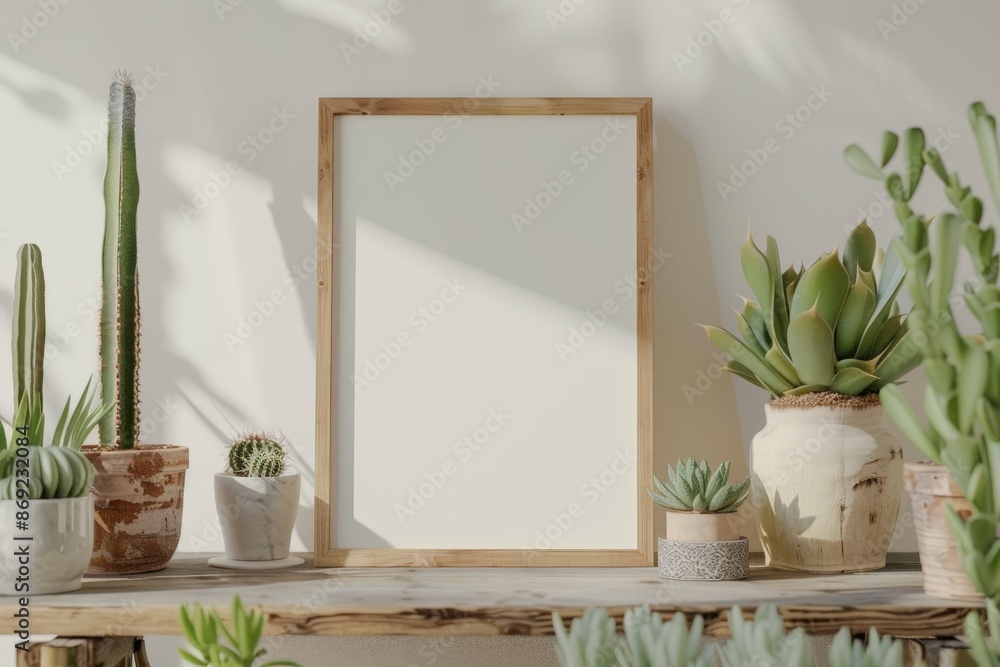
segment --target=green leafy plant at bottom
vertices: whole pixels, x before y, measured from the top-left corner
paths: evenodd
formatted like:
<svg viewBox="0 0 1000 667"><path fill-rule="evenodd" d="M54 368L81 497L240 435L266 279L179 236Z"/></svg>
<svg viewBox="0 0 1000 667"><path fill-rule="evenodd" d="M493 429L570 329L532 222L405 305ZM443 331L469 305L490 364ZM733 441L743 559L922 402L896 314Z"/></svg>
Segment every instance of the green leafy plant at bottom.
<svg viewBox="0 0 1000 667"><path fill-rule="evenodd" d="M180 607L180 621L185 636L199 656L185 649L178 649L180 656L189 663L201 667L255 667L255 663L266 655L266 649L258 647L265 620L263 614L252 609L248 611L244 607L239 596L235 596L232 605L232 628L228 627L214 609L206 609L196 604L192 609L185 604ZM264 662L256 667L302 667L297 662L284 660Z"/></svg>
<svg viewBox="0 0 1000 667"><path fill-rule="evenodd" d="M801 628L786 633L783 622L774 605L763 605L757 610L753 620L745 620L739 606L731 608L729 621L732 638L720 649L702 645L704 621L702 616L695 616L689 626L684 614L677 613L667 622L647 608L636 608L625 612L624 637L616 634L615 623L603 608L589 608L580 618L572 620L568 633L558 613L553 613L557 656L561 667L709 667L717 664L716 655L725 667L746 667L754 665L768 665L772 667L815 667L808 637ZM846 626L837 633L829 649L829 666L834 667L903 667L902 643L888 637L881 637L873 627L869 632L867 644L853 638Z"/></svg>

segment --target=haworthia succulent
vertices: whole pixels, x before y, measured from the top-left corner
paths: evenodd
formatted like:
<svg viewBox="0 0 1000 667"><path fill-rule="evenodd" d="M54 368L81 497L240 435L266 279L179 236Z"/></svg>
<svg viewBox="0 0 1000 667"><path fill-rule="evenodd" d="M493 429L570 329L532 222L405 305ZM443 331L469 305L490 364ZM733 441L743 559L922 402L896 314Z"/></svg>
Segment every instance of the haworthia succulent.
<svg viewBox="0 0 1000 667"><path fill-rule="evenodd" d="M647 491L655 502L670 510L679 511L691 511L701 513L721 513L734 511L746 500L750 492L750 481L749 476L737 485L729 485L730 464L726 460L713 472L706 460L696 464L693 458L686 461L680 459L675 468L668 465L666 482L654 475L654 489Z"/></svg>
<svg viewBox="0 0 1000 667"><path fill-rule="evenodd" d="M122 74L111 84L108 108L108 158L104 184L105 205L106 209L103 254L102 308L100 326L101 380L103 402L115 407L100 423L100 443L129 449L138 443L140 423L139 400L140 318L138 283L136 222L139 192L135 145L135 94L130 76Z"/></svg>

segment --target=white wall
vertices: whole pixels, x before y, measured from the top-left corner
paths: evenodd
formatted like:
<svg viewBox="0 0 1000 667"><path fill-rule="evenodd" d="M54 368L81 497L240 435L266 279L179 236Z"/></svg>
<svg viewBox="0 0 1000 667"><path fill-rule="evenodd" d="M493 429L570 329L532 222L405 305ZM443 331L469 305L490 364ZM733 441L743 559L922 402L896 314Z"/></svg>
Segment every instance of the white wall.
<svg viewBox="0 0 1000 667"><path fill-rule="evenodd" d="M0 47L0 108L3 112L3 216L0 229L0 312L9 317L15 248L27 240L41 244L47 268L49 336L48 395L53 406L97 368L92 300L98 295L104 154L100 125L112 70L127 67L146 90L138 110L143 331L143 396L148 441L189 445L192 453L182 550L222 548L214 532L211 475L222 467L224 438L233 427L276 426L287 435L307 476L294 546L310 548L313 444L315 159L317 96L467 96L488 79L502 96L653 96L656 140L656 243L673 254L656 276L655 371L657 467L688 453L742 461L747 441L762 424L763 392L725 378L688 400L682 389L713 369L713 350L693 322L734 323L729 309L745 289L736 256L748 225L778 237L786 261L809 261L844 240L844 227L877 203L874 184L848 172L839 153L851 140L874 144L882 130L915 124L956 137L945 158L975 185L982 183L964 109L975 98L1000 107L994 75L1000 56L995 36L1000 7L985 0L891 0L805 3L788 0L400 0L402 9L372 42L344 56L356 33L387 0L228 0L119 3L97 0L6 0L0 7L6 37ZM717 185L771 137L779 147L736 192L722 198ZM898 227L891 214L872 211L872 224L884 243ZM268 311L261 327L242 333L237 325L256 310ZM811 101L815 108L798 128L783 119ZM279 131L259 150L247 142L270 125ZM10 411L10 388L0 382L0 409ZM930 209L944 200L932 186L923 194ZM914 549L909 530L893 548Z"/></svg>

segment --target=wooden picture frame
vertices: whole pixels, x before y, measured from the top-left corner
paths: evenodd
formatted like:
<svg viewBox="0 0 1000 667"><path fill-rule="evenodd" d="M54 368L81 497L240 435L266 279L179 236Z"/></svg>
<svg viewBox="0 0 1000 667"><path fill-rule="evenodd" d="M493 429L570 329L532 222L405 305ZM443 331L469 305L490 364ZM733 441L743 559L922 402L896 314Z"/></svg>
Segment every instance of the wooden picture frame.
<svg viewBox="0 0 1000 667"><path fill-rule="evenodd" d="M528 566L653 566L654 559L653 507L645 489L652 479L652 345L653 201L652 100L644 98L476 98L320 98L319 112L317 280L315 563L317 567ZM449 116L632 116L635 124L635 323L636 385L635 462L637 512L634 548L596 549L423 548L337 547L335 490L339 476L338 410L342 399L338 383L338 333L341 308L340 261L341 226L335 198L336 124L341 116Z"/></svg>

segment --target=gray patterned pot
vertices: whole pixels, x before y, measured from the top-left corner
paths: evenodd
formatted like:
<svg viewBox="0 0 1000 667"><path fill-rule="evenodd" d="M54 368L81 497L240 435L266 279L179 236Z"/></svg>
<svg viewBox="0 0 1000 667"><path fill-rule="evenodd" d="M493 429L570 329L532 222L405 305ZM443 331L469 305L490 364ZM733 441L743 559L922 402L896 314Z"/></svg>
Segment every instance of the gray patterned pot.
<svg viewBox="0 0 1000 667"><path fill-rule="evenodd" d="M682 580L735 580L748 578L749 572L749 545L746 536L736 540L708 542L677 541L660 538L658 544L659 575L664 578Z"/></svg>

